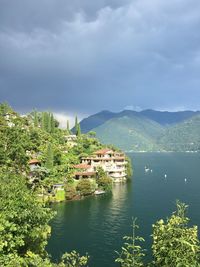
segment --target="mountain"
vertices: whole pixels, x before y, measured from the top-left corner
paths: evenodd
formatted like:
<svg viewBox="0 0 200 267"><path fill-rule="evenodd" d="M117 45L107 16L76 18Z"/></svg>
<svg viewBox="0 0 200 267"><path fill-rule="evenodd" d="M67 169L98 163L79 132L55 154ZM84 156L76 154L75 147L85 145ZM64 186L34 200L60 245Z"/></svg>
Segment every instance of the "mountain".
<svg viewBox="0 0 200 267"><path fill-rule="evenodd" d="M200 114L200 111L181 111L177 112L159 111L148 109L149 110L144 110L139 112L130 110L125 110L118 113L116 113L108 111L102 111L93 115L92 115L87 118L83 119L80 123L81 128L83 133L86 133L103 124L107 121L114 118L119 118L124 116L128 116L129 117L134 116L145 117L158 123L164 126L165 126L178 123L190 118L196 115ZM74 131L74 129L71 130Z"/></svg>
<svg viewBox="0 0 200 267"><path fill-rule="evenodd" d="M117 146L124 150L132 151L192 151L199 150L200 145L200 140L199 136L200 130L200 111L186 111L174 112L149 110L145 110L140 112L127 110L118 113L114 113L109 111L103 111L93 115L85 119L80 122L81 128L83 133L91 131L95 131L99 139L106 144L112 144Z"/></svg>
<svg viewBox="0 0 200 267"><path fill-rule="evenodd" d="M80 123L81 128L82 132L82 133L86 133L97 127L101 125L112 118L116 116L116 113L115 113L108 111L102 111L98 113L90 116L87 118L83 119ZM75 129L73 127L72 131L74 132Z"/></svg>
<svg viewBox="0 0 200 267"><path fill-rule="evenodd" d="M173 126L167 127L164 133L158 138L157 142L159 146L168 151L199 151L200 149L200 115L197 115L193 117L184 121Z"/></svg>
<svg viewBox="0 0 200 267"><path fill-rule="evenodd" d="M150 110L145 110L140 112L141 114L150 119L162 125L166 125L175 124L181 122L194 116L200 114L200 111L181 111L175 112L161 111L157 111L149 109Z"/></svg>
<svg viewBox="0 0 200 267"><path fill-rule="evenodd" d="M128 115L132 115L128 117L125 111L122 116L111 119L107 121L103 124L93 129L96 133L100 141L106 144L112 144L124 150L129 150L139 151L143 150L147 151L158 150L159 148L156 143L156 139L163 134L165 130L162 126L157 123L142 116L134 115L132 113Z"/></svg>

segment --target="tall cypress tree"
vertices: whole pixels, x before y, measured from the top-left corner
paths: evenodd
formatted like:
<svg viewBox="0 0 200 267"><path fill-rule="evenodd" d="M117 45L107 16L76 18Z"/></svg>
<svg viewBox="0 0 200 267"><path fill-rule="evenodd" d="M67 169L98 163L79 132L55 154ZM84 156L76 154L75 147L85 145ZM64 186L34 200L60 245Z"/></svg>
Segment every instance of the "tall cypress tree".
<svg viewBox="0 0 200 267"><path fill-rule="evenodd" d="M50 128L49 123L49 113L47 112L43 112L42 115L42 129L48 132L49 130L49 126Z"/></svg>
<svg viewBox="0 0 200 267"><path fill-rule="evenodd" d="M78 127L78 117L76 115L75 120L75 131L77 135Z"/></svg>
<svg viewBox="0 0 200 267"><path fill-rule="evenodd" d="M52 146L50 142L47 147L46 158L46 162L45 164L46 168L51 169L53 168L54 162L53 163L54 159L53 151Z"/></svg>
<svg viewBox="0 0 200 267"><path fill-rule="evenodd" d="M47 116L46 120L47 118L47 132L50 133L51 133L52 129L51 116L52 115L48 112L46 116Z"/></svg>
<svg viewBox="0 0 200 267"><path fill-rule="evenodd" d="M55 131L55 122L52 112L51 114L51 118L50 116L51 124L51 133L54 133Z"/></svg>
<svg viewBox="0 0 200 267"><path fill-rule="evenodd" d="M45 112L42 112L42 119L41 126L43 130L47 130L45 128Z"/></svg>
<svg viewBox="0 0 200 267"><path fill-rule="evenodd" d="M78 123L77 128L76 134L78 138L79 137L81 136L81 130L80 123Z"/></svg>
<svg viewBox="0 0 200 267"><path fill-rule="evenodd" d="M34 126L37 127L38 127L39 122L38 121L38 114L36 110L34 112Z"/></svg>
<svg viewBox="0 0 200 267"><path fill-rule="evenodd" d="M69 120L67 120L67 133L70 134L71 133L70 130Z"/></svg>

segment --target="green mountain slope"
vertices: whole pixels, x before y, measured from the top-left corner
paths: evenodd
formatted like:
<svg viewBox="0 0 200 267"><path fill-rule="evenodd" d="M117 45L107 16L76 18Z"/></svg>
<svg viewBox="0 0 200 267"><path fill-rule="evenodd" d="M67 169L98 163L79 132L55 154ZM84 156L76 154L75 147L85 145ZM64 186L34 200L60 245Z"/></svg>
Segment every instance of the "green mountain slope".
<svg viewBox="0 0 200 267"><path fill-rule="evenodd" d="M125 116L111 119L107 121L103 124L93 129L97 133L97 137L105 144L111 144L115 145L124 150L145 151L154 151L159 149L159 147L156 143L156 139L161 135L164 134L164 129L161 125L142 116L136 116L132 114L129 116Z"/></svg>
<svg viewBox="0 0 200 267"><path fill-rule="evenodd" d="M188 111L190 110L182 111L173 112L165 111L159 111L148 109L150 110L144 110L139 113L151 120L155 121L160 124L165 126L179 123L183 122L183 121L192 117L200 114L200 112L198 111Z"/></svg>
<svg viewBox="0 0 200 267"><path fill-rule="evenodd" d="M145 117L150 120L154 121L164 126L170 125L182 122L185 120L190 118L196 115L200 114L200 111L181 111L177 112L159 111L148 109L150 110L144 110L139 112L130 110L124 110L118 113L116 113L108 111L102 111L93 115L90 116L82 120L80 123L81 128L83 133L86 133L99 126L103 124L107 121L114 118L119 118L124 116L133 117L131 116ZM75 128L73 128L72 131L75 132Z"/></svg>
<svg viewBox="0 0 200 267"><path fill-rule="evenodd" d="M166 129L164 133L157 141L160 147L162 147L166 150L171 151L199 151L200 149L200 115L197 115L183 122L167 128Z"/></svg>

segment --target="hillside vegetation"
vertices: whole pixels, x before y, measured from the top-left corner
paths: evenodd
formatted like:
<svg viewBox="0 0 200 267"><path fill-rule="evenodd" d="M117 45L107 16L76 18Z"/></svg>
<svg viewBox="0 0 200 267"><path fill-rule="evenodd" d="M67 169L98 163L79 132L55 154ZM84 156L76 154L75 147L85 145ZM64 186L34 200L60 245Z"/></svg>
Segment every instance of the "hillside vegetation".
<svg viewBox="0 0 200 267"><path fill-rule="evenodd" d="M198 115L188 119L183 122L167 128L164 133L158 140L159 146L166 150L175 151L200 151L200 134L199 136L200 130L200 115Z"/></svg>
<svg viewBox="0 0 200 267"><path fill-rule="evenodd" d="M141 112L129 111L123 111L119 113L115 113L101 112L85 119L79 124L83 126L87 124L87 129L91 130L96 132L98 138L105 144L113 144L127 151L200 151L200 140L199 136L200 128L200 117L199 112L188 111L178 112L163 112L151 110L146 110ZM90 118L92 118L92 124L97 126L94 128L90 128ZM104 116L104 114L109 114L109 116ZM100 121L100 116L101 118L101 124Z"/></svg>
<svg viewBox="0 0 200 267"><path fill-rule="evenodd" d="M127 150L134 150L138 151L145 150L149 151L158 149L158 145L156 143L156 137L160 136L164 131L163 127L156 123L145 118L138 117L134 116L130 117L124 115L123 117L112 119L108 121L102 125L94 129L93 129L97 134L97 135L101 141L107 144L111 143L117 146L122 149Z"/></svg>

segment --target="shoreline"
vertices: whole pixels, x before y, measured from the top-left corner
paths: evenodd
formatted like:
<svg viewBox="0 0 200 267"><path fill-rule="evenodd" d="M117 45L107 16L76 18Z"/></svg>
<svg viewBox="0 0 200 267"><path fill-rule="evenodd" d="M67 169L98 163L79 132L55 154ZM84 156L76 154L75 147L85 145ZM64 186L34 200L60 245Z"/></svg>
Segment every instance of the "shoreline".
<svg viewBox="0 0 200 267"><path fill-rule="evenodd" d="M133 153L189 153L193 154L196 153L194 154L200 153L200 151L133 151L129 150L131 151L123 151L126 153L130 153L128 154Z"/></svg>

